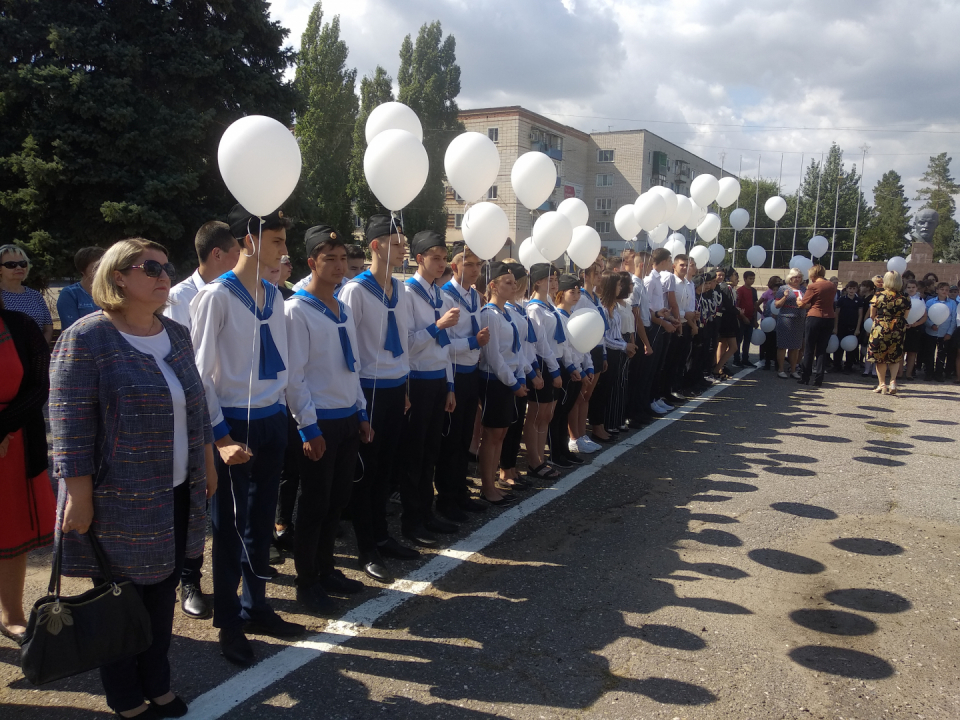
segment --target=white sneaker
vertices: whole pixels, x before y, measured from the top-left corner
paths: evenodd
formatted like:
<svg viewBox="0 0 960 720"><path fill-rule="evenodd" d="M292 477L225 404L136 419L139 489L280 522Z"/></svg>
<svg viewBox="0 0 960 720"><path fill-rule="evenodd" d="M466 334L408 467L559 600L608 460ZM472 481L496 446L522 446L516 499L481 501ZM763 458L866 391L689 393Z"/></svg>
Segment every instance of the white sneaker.
<svg viewBox="0 0 960 720"><path fill-rule="evenodd" d="M570 439L568 442L568 450L572 453L576 453L581 451L578 440Z"/></svg>
<svg viewBox="0 0 960 720"><path fill-rule="evenodd" d="M786 379L790 377L785 371L779 371L778 373L778 377L782 379Z"/></svg>
<svg viewBox="0 0 960 720"><path fill-rule="evenodd" d="M585 435L581 439L584 443L589 449L589 452L596 452L601 450L604 448L601 444L594 441Z"/></svg>
<svg viewBox="0 0 960 720"><path fill-rule="evenodd" d="M660 400L658 399L655 403L659 412L663 414L667 414L671 412L674 408L668 406Z"/></svg>
<svg viewBox="0 0 960 720"><path fill-rule="evenodd" d="M802 379L800 374L796 371L795 371L790 374L790 378L791 377L798 380Z"/></svg>
<svg viewBox="0 0 960 720"><path fill-rule="evenodd" d="M658 415L662 415L666 412L656 401L652 401L650 405L651 411Z"/></svg>
<svg viewBox="0 0 960 720"><path fill-rule="evenodd" d="M575 441L578 449L577 451L583 454L591 454L597 451L601 447L597 444L592 442L585 435Z"/></svg>

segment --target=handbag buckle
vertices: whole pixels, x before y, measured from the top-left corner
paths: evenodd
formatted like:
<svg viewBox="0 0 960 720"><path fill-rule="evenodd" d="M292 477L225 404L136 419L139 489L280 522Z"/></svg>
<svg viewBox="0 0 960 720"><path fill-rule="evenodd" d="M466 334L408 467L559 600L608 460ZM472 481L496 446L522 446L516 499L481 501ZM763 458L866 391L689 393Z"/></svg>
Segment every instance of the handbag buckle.
<svg viewBox="0 0 960 720"><path fill-rule="evenodd" d="M115 597L120 595L122 591L120 587L115 583L113 583L113 588L112 593Z"/></svg>

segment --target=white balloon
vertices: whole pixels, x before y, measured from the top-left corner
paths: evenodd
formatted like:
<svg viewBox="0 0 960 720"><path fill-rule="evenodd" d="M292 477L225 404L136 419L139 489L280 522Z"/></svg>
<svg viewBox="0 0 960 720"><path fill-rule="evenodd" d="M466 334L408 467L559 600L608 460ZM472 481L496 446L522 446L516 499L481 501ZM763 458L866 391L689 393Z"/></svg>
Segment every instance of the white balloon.
<svg viewBox="0 0 960 720"><path fill-rule="evenodd" d="M926 311L926 306L923 300L919 296L911 298L911 308L907 316L907 321L908 325L918 322L923 316Z"/></svg>
<svg viewBox="0 0 960 720"><path fill-rule="evenodd" d="M556 186L557 174L556 167L551 159L544 153L537 151L532 151L520 155L513 165L511 172L511 183L518 200L526 207L531 210L538 208L550 197Z"/></svg>
<svg viewBox="0 0 960 720"><path fill-rule="evenodd" d="M484 197L495 182L500 169L500 158L498 148L486 135L475 132L465 132L455 137L447 148L444 158L444 167L447 178L456 191L464 200L471 202Z"/></svg>
<svg viewBox="0 0 960 720"><path fill-rule="evenodd" d="M805 274L813 265L812 259L798 255L791 258L788 264L791 269L796 269Z"/></svg>
<svg viewBox="0 0 960 720"><path fill-rule="evenodd" d="M558 206L557 211L568 218L571 224L574 228L586 225L589 220L589 210L586 204L580 199L575 197L564 199Z"/></svg>
<svg viewBox="0 0 960 720"><path fill-rule="evenodd" d="M650 191L641 195L633 205L633 212L636 222L642 230L650 231L666 219L667 209L666 202L662 195Z"/></svg>
<svg viewBox="0 0 960 720"><path fill-rule="evenodd" d="M368 144L381 132L392 129L400 129L409 132L417 138L418 142L423 142L423 132L421 123L415 112L409 107L403 103L391 101L383 103L375 108L368 117L365 126L365 137Z"/></svg>
<svg viewBox="0 0 960 720"><path fill-rule="evenodd" d="M887 270L901 274L907 270L907 263L906 259L900 256L896 256L887 261Z"/></svg>
<svg viewBox="0 0 960 720"><path fill-rule="evenodd" d="M841 339L840 346L844 351L848 352L852 352L857 349L859 342L858 338L854 335L848 335Z"/></svg>
<svg viewBox="0 0 960 720"><path fill-rule="evenodd" d="M542 256L549 261L553 261L563 255L570 243L572 238L573 228L568 218L556 211L549 211L540 216L534 224L532 235L533 243Z"/></svg>
<svg viewBox="0 0 960 720"><path fill-rule="evenodd" d="M709 242L713 240L718 236L721 226L721 220L719 216L709 212L696 229L697 234L704 240Z"/></svg>
<svg viewBox="0 0 960 720"><path fill-rule="evenodd" d="M760 267L765 263L766 255L766 250L760 246L753 245L747 250L746 255L748 261L752 267Z"/></svg>
<svg viewBox="0 0 960 720"><path fill-rule="evenodd" d="M873 330L874 323L873 319L868 317L864 320L863 325L864 330L869 333Z"/></svg>
<svg viewBox="0 0 960 720"><path fill-rule="evenodd" d="M691 199L689 201L691 208L691 212L685 224L688 229L695 230L706 217L707 211Z"/></svg>
<svg viewBox="0 0 960 720"><path fill-rule="evenodd" d="M679 229L685 226L690 217L693 212L693 204L690 199L682 195L677 195L677 208L671 217L667 218L668 225L675 229Z"/></svg>
<svg viewBox="0 0 960 720"><path fill-rule="evenodd" d="M597 310L593 308L582 308L573 312L567 323L566 334L574 348L581 353L589 352L603 341L604 329L603 319Z"/></svg>
<svg viewBox="0 0 960 720"><path fill-rule="evenodd" d="M927 311L929 321L934 325L940 325L948 320L950 314L948 306L944 303L938 302L930 306Z"/></svg>
<svg viewBox="0 0 960 720"><path fill-rule="evenodd" d="M776 305L772 302L771 301L770 307L770 311L772 316L777 317L780 313L780 309L776 307Z"/></svg>
<svg viewBox="0 0 960 720"><path fill-rule="evenodd" d="M702 269L708 264L710 255L709 250L706 246L701 245L697 245L690 250L689 257L694 260L698 269Z"/></svg>
<svg viewBox="0 0 960 720"><path fill-rule="evenodd" d="M617 210L614 219L614 225L616 230L623 240L629 241L639 233L642 228L636 219L633 205L625 205Z"/></svg>
<svg viewBox="0 0 960 720"><path fill-rule="evenodd" d="M743 230L747 227L750 218L749 213L745 208L738 208L731 212L729 219L731 227L738 232Z"/></svg>
<svg viewBox="0 0 960 720"><path fill-rule="evenodd" d="M840 340L837 335L831 335L826 348L826 353L831 354L836 353L840 346Z"/></svg>
<svg viewBox="0 0 960 720"><path fill-rule="evenodd" d="M811 238L808 242L808 249L812 257L822 258L829 249L829 241L823 236L818 235Z"/></svg>
<svg viewBox="0 0 960 720"><path fill-rule="evenodd" d="M399 129L389 129L378 133L369 144L364 156L364 171L369 187L383 206L392 211L400 210L407 205L418 195L426 180L429 168L428 156L421 142L413 135L407 131Z"/></svg>
<svg viewBox="0 0 960 720"><path fill-rule="evenodd" d="M295 189L300 177L302 162L299 146L295 137L286 126L272 118L255 115L241 118L230 125L221 138L218 150L218 162L221 174L228 189L240 205L252 214L261 217L268 215L280 207Z"/></svg>
<svg viewBox="0 0 960 720"><path fill-rule="evenodd" d="M548 262L537 249L533 243L532 238L526 238L520 245L518 249L518 255L521 262L528 271L534 265Z"/></svg>
<svg viewBox="0 0 960 720"><path fill-rule="evenodd" d="M677 255L686 254L686 241L683 235L675 233L670 235L664 247L671 253L671 257L675 259Z"/></svg>
<svg viewBox="0 0 960 720"><path fill-rule="evenodd" d="M582 268L588 267L594 263L599 255L601 248L601 237L593 227L586 225L582 225L573 228L572 238L566 252L576 265Z"/></svg>
<svg viewBox="0 0 960 720"><path fill-rule="evenodd" d="M675 192L668 188L663 186L653 186L649 192L659 194L664 200L666 210L665 215L662 221L668 221L676 210L678 202L678 198ZM671 225L670 227L676 227Z"/></svg>
<svg viewBox="0 0 960 720"><path fill-rule="evenodd" d="M493 258L502 249L509 234L509 222L505 213L498 205L488 202L480 202L470 207L465 213L462 223L462 231L465 244L479 257L485 260Z"/></svg>
<svg viewBox="0 0 960 720"><path fill-rule="evenodd" d="M707 208L716 199L720 188L718 179L710 174L701 174L692 181L690 188L690 196L700 207Z"/></svg>
<svg viewBox="0 0 960 720"><path fill-rule="evenodd" d="M667 237L669 233L669 229L665 223L662 223L648 232L648 242L652 248L657 248L664 247L667 241Z"/></svg>
<svg viewBox="0 0 960 720"><path fill-rule="evenodd" d="M741 190L741 186L739 180L733 177L724 177L718 181L718 193L716 199L717 204L723 209L733 204L739 197Z"/></svg>
<svg viewBox="0 0 960 720"><path fill-rule="evenodd" d="M770 198L765 202L764 209L766 215L775 222L778 222L783 216L788 208L786 202L781 196L775 196Z"/></svg>
<svg viewBox="0 0 960 720"><path fill-rule="evenodd" d="M709 257L711 264L718 266L722 263L726 256L726 249L721 244L713 244L708 247L709 253Z"/></svg>
<svg viewBox="0 0 960 720"><path fill-rule="evenodd" d="M760 323L760 329L765 332L771 332L775 330L776 326L776 321L774 317L765 317Z"/></svg>
<svg viewBox="0 0 960 720"><path fill-rule="evenodd" d="M766 340L766 334L761 328L757 328L752 331L751 340L752 344L758 346L763 345Z"/></svg>

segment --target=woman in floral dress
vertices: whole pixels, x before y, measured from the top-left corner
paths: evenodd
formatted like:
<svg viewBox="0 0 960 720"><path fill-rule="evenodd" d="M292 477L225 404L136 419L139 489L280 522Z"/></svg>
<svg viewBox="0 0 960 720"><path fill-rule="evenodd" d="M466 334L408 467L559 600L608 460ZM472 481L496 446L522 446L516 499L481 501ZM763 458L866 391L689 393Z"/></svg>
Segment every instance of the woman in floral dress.
<svg viewBox="0 0 960 720"><path fill-rule="evenodd" d="M902 279L899 273L891 271L885 274L883 281L883 289L876 293L871 302L870 315L874 323L869 339L867 359L875 363L879 385L873 392L895 395L897 391L897 380L902 362L907 323L906 318L911 308L911 301L902 291ZM890 366L891 381L888 387L885 383L888 366Z"/></svg>

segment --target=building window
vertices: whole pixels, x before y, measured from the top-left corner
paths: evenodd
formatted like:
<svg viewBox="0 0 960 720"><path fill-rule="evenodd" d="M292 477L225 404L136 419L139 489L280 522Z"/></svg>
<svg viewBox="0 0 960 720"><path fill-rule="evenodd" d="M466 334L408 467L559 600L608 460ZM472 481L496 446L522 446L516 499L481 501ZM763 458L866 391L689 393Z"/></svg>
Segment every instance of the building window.
<svg viewBox="0 0 960 720"><path fill-rule="evenodd" d="M454 228L460 229L462 225L464 214L460 213L456 213L454 216Z"/></svg>
<svg viewBox="0 0 960 720"><path fill-rule="evenodd" d="M495 143L498 143L499 139L499 127L488 128L488 138Z"/></svg>
<svg viewBox="0 0 960 720"><path fill-rule="evenodd" d="M596 174L596 187L613 187L613 174Z"/></svg>
<svg viewBox="0 0 960 720"><path fill-rule="evenodd" d="M487 200L497 199L498 195L498 189L496 185L489 187L487 195Z"/></svg>
<svg viewBox="0 0 960 720"><path fill-rule="evenodd" d="M596 230L600 234L609 234L611 231L611 221L597 221L595 225Z"/></svg>
<svg viewBox="0 0 960 720"><path fill-rule="evenodd" d="M610 162L614 162L614 150L598 150L598 156L597 161L601 163Z"/></svg>
<svg viewBox="0 0 960 720"><path fill-rule="evenodd" d="M613 198L596 198L595 203L595 209L599 211L607 211L612 210L613 206Z"/></svg>
<svg viewBox="0 0 960 720"><path fill-rule="evenodd" d="M363 223L360 217L356 215L353 216L354 222L355 229L356 228L361 228L363 227Z"/></svg>

